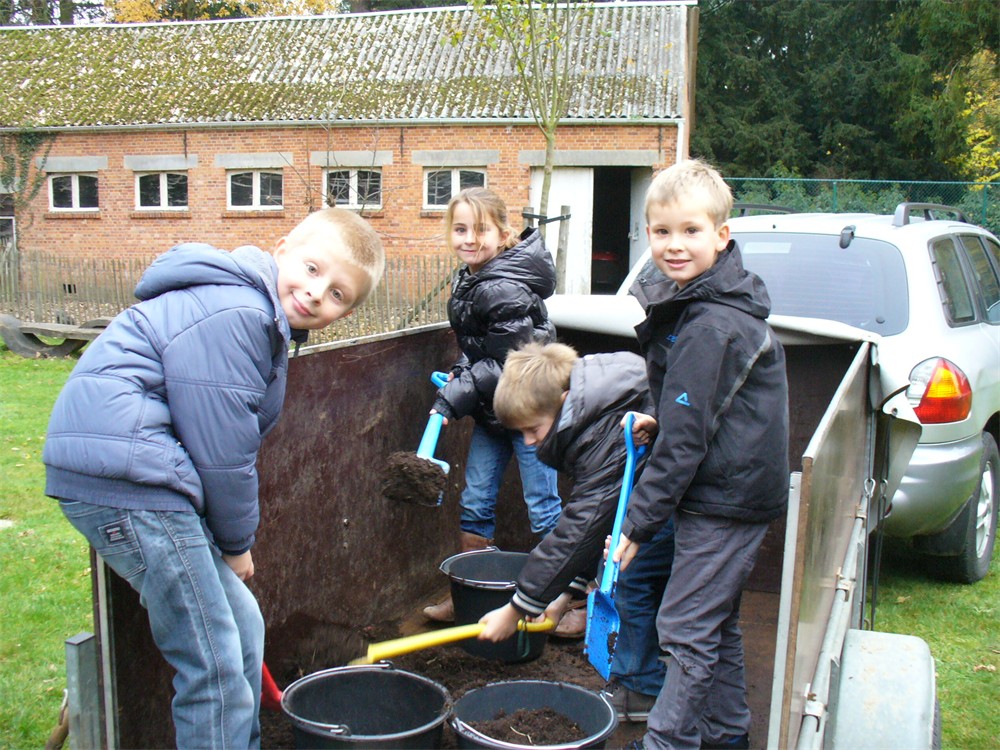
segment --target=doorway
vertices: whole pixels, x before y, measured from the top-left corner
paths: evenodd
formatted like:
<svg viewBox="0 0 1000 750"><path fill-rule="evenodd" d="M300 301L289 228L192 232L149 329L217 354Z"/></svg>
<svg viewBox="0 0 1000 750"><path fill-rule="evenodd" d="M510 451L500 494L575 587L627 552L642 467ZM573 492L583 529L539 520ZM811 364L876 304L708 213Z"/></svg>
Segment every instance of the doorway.
<svg viewBox="0 0 1000 750"><path fill-rule="evenodd" d="M593 239L591 261L591 293L596 294L614 294L628 272L631 181L631 167L596 167L594 171Z"/></svg>

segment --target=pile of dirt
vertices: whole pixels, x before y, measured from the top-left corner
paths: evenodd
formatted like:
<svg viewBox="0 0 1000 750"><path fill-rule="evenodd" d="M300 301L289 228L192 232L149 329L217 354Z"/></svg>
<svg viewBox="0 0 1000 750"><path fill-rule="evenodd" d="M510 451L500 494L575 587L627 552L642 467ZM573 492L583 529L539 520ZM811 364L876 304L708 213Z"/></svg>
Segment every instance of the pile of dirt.
<svg viewBox="0 0 1000 750"><path fill-rule="evenodd" d="M514 744L537 746L547 746L573 743L583 739L587 736L576 723L551 708L546 707L539 709L524 709L508 714L501 709L492 720L466 722L472 729L490 738Z"/></svg>
<svg viewBox="0 0 1000 750"><path fill-rule="evenodd" d="M446 485L447 476L441 466L427 459L419 457L414 452L395 452L388 457L381 478L381 494L388 499L425 506L436 506L439 498Z"/></svg>

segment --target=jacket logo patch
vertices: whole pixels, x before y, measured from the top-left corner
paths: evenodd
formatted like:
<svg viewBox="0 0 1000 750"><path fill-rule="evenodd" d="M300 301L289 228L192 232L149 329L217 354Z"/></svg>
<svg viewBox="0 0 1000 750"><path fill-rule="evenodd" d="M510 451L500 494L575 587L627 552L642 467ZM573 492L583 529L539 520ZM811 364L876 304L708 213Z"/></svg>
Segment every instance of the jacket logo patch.
<svg viewBox="0 0 1000 750"><path fill-rule="evenodd" d="M677 335L675 334L666 335L666 339L668 347L672 346L677 340Z"/></svg>
<svg viewBox="0 0 1000 750"><path fill-rule="evenodd" d="M684 392L678 396L675 400L675 402L681 405L686 406L690 406L690 404L687 392Z"/></svg>

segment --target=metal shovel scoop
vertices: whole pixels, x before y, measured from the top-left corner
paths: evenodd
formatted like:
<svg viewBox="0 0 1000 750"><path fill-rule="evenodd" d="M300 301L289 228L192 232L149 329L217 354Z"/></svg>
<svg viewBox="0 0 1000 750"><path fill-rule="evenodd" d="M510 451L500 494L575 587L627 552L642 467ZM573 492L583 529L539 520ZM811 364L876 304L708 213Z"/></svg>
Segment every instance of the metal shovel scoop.
<svg viewBox="0 0 1000 750"><path fill-rule="evenodd" d="M644 454L646 446L635 447L632 435L634 414L630 412L626 415L624 430L626 446L626 459L621 490L609 548L609 558L605 565L600 587L589 594L587 605L587 623L585 649L590 662L606 681L610 678L610 669L620 629L620 617L614 604L614 593L619 571L619 563L612 563L610 556L618 546L621 530L633 484L637 458Z"/></svg>
<svg viewBox="0 0 1000 750"><path fill-rule="evenodd" d="M391 640L371 644L368 648L366 655L350 662L349 666L373 664L378 661L424 649L478 636L486 626L479 623L469 624L436 630ZM540 622L530 622L523 620L518 622L518 631L534 632L550 630L556 625L550 617Z"/></svg>

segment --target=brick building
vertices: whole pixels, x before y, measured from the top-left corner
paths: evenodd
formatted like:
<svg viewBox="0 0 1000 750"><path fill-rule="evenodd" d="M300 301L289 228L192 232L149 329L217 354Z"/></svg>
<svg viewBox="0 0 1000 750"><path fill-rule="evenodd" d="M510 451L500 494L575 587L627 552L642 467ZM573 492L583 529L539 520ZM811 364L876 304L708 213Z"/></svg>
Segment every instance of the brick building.
<svg viewBox="0 0 1000 750"><path fill-rule="evenodd" d="M504 197L518 221L520 207L538 205L545 145L520 86L508 46L490 47L479 17L466 7L430 10L315 17L164 24L0 29L0 83L7 99L0 109L0 139L8 167L0 175L0 234L14 235L21 256L52 251L68 257L149 257L180 241L197 240L228 248L250 242L267 248L307 213L329 202L362 211L380 232L390 253L442 251L442 209L461 186L485 183ZM612 283L643 248L642 195L654 171L685 157L692 99L697 8L692 2L595 3L582 10L570 44L572 91L567 115L558 130L549 216L567 204L571 211L566 291L586 291L595 282Z"/></svg>

